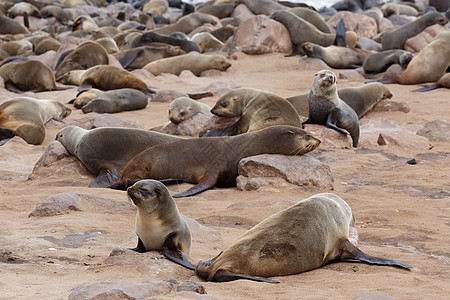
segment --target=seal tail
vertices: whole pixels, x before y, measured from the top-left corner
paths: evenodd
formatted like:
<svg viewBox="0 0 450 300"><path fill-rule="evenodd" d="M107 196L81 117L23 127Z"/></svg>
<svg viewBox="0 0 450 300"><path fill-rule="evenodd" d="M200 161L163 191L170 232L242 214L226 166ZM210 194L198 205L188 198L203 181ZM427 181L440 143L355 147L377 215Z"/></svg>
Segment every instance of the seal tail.
<svg viewBox="0 0 450 300"><path fill-rule="evenodd" d="M404 263L394 260L387 259L368 255L363 252L352 244L347 240L344 245L340 258L340 260L344 260L351 259L358 260L365 263L379 265L391 266L398 267L410 270L412 267Z"/></svg>

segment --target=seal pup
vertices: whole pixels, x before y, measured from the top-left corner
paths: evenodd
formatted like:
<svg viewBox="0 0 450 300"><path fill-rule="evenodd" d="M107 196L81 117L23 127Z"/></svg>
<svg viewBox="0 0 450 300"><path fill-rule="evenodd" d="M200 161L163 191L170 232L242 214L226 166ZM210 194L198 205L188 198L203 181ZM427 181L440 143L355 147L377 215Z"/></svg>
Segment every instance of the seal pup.
<svg viewBox="0 0 450 300"><path fill-rule="evenodd" d="M95 112L98 113L117 113L122 111L126 111L137 110L142 109L146 107L148 103L148 99L146 95L140 91L135 89L126 88L122 89L119 89L107 91L100 94L97 98L90 101L84 106L81 109L83 113Z"/></svg>
<svg viewBox="0 0 450 300"><path fill-rule="evenodd" d="M142 68L150 72L156 76L162 73L169 73L173 74L178 75L184 70L190 70L194 75L199 76L201 72L212 69L216 69L222 71L226 71L231 65L224 56L220 55L191 54L187 55L183 55L166 58L157 60L149 63Z"/></svg>
<svg viewBox="0 0 450 300"><path fill-rule="evenodd" d="M98 178L90 184L90 187L106 187L108 182L106 176L108 170L120 170L137 154L153 146L160 144L176 141L183 138L175 136L140 129L126 128L106 127L87 130L80 127L71 125L63 128L57 133L56 138L66 149L69 153L77 157L88 170Z"/></svg>
<svg viewBox="0 0 450 300"><path fill-rule="evenodd" d="M80 109L88 103L93 100L97 98L98 98L99 95L103 93L104 92L98 89L93 88L88 90L81 93L77 94L76 98L69 101L68 104L73 104L75 108Z"/></svg>
<svg viewBox="0 0 450 300"><path fill-rule="evenodd" d="M186 191L175 195L172 197L182 197L191 196L216 186L236 186L236 178L238 174L238 163L243 158L260 154L280 154L291 155L304 154L315 149L321 142L298 127L280 125L268 127L258 131L235 136L199 138L186 139L152 147L140 153L127 163L122 172L110 172L111 188L124 189L140 180L149 178L159 180L178 180L197 184Z"/></svg>
<svg viewBox="0 0 450 300"><path fill-rule="evenodd" d="M30 144L38 145L42 143L45 137L45 124L51 119L60 121L66 117L71 113L71 109L67 108L62 104L55 100L39 99L40 100L28 97L19 97L7 101L0 105L0 127L7 128L15 132L20 137Z"/></svg>
<svg viewBox="0 0 450 300"><path fill-rule="evenodd" d="M161 250L164 255L169 259L189 269L194 270L194 267L183 254L183 252L189 255L191 248L191 235L190 230L186 222L180 213L175 202L167 189L161 182L154 180L142 180L127 189L127 194L137 208L135 226L138 239L137 247L132 250L142 253L153 250Z"/></svg>
<svg viewBox="0 0 450 300"><path fill-rule="evenodd" d="M172 123L178 124L190 118L199 113L205 114L207 116L212 116L212 113L210 112L211 108L207 105L203 103L199 102L187 97L180 97L175 99L170 103L169 108L169 118Z"/></svg>
<svg viewBox="0 0 450 300"><path fill-rule="evenodd" d="M228 118L240 116L240 119L233 125L224 129L214 129L203 136L230 135L235 135L259 130L274 125L287 125L301 127L301 122L298 114L294 107L285 99L277 95L257 89L245 88L239 88L225 94L218 99L215 105L211 110L212 113L220 117L226 117Z"/></svg>
<svg viewBox="0 0 450 300"><path fill-rule="evenodd" d="M139 90L147 95L155 93L155 91L151 89L141 80L128 71L116 66L106 65L98 65L85 70L76 70L70 71L62 76L58 81L63 84L78 85L78 90L81 92L94 87L103 90L109 90L125 88L133 88Z"/></svg>
<svg viewBox="0 0 450 300"><path fill-rule="evenodd" d="M310 123L324 125L344 134L348 134L343 129L347 130L351 137L353 142L353 147L357 147L360 133L358 117L353 109L347 105L344 101L340 99L337 92L336 77L334 73L328 70L323 70L318 72L315 76L313 84L308 95L309 117L303 124L308 124Z"/></svg>
<svg viewBox="0 0 450 300"><path fill-rule="evenodd" d="M358 260L364 263L379 265L393 266L408 269L412 268L408 265L398 261L367 255L357 248L357 233L353 215L350 207L343 199L333 193L320 193L312 196L267 218L242 235L226 250L211 260L205 262L200 261L196 268L196 274L205 280L221 282L242 279L246 279L263 282L277 283L279 282L265 277L292 275L315 269L334 261Z"/></svg>

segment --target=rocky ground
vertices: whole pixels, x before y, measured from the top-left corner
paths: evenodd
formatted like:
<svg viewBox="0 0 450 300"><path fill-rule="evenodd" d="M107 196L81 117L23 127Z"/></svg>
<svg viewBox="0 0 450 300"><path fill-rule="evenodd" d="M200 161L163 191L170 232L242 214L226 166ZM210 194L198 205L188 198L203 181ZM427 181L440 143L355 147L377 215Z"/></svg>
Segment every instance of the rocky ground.
<svg viewBox="0 0 450 300"><path fill-rule="evenodd" d="M35 165L64 124L52 121L46 125L46 140L39 146L28 145L18 137L0 147L0 260L2 267L0 274L0 295L6 299L59 299L63 298L84 299L97 293L107 298L113 287L130 297L184 298L265 299L311 298L366 299L446 299L449 293L450 259L449 249L450 143L448 123L438 123L445 128L434 127L423 137L415 134L429 122L448 119L450 108L448 88L422 93L410 93L416 86L389 85L393 101L410 109L377 109L361 119L361 142L358 148L333 148L333 143L310 152L309 156L328 166L333 178L332 183L321 187L292 185L275 179L272 183L250 191L241 191L236 188L210 190L193 197L176 199L176 203L192 229L193 243L190 259L195 264L200 260L210 259L226 248L241 234L268 216L316 193L332 192L342 197L352 208L360 238L359 246L365 253L399 260L413 266L411 271L389 267L368 265L354 262L330 264L319 269L296 275L275 278L280 284L259 283L243 280L225 283L204 282L191 271L169 261L159 252L139 254L122 249L136 246L134 227L135 210L124 191L87 188L93 177L85 172L81 174L74 158L60 156L59 160L67 163L68 168L54 169L44 161L29 179ZM227 72L211 72L205 77L197 77L185 72L180 76L164 75L156 77L140 74L147 84L160 90L170 89L186 93L204 88L214 82L262 89L287 97L307 93L317 70L304 70L299 67L298 57L285 57L281 54L252 56L238 54ZM119 118L132 121L147 129L168 122L167 103L150 102L144 110L114 114ZM42 99L50 98L66 103L78 93L74 89L26 95ZM74 110L65 122L69 124L84 124L96 115ZM338 79L339 88L362 85L363 79ZM0 103L17 96L0 87ZM183 184L168 187L171 193L181 192L191 185ZM212 106L220 95L216 93L200 101ZM202 296L182 289L202 291L189 280L202 285L207 294ZM178 289L169 283L170 278L180 282ZM417 164L407 164L409 159L415 159Z"/></svg>

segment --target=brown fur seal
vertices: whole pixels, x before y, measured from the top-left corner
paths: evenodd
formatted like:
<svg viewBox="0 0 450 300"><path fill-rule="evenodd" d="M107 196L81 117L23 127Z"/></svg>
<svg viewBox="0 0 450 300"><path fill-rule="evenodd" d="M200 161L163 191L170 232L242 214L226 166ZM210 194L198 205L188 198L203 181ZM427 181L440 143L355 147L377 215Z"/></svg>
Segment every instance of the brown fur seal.
<svg viewBox="0 0 450 300"><path fill-rule="evenodd" d="M195 12L182 17L176 23L160 27L151 31L161 34L168 34L174 32L182 32L186 34L191 32L198 27L206 23L210 23L211 24L216 25L216 18L210 15L198 12Z"/></svg>
<svg viewBox="0 0 450 300"><path fill-rule="evenodd" d="M155 32L144 32L141 36L137 36L130 40L129 45L130 47L134 48L147 45L154 45L154 43L161 43L168 44L174 46L178 46L187 53L191 51L195 51L200 52L200 48L195 42L170 35L159 34Z"/></svg>
<svg viewBox="0 0 450 300"><path fill-rule="evenodd" d="M18 136L25 140L27 143L37 145L41 144L45 137L45 124L51 119L60 121L71 113L71 110L55 100L46 100L42 99L38 100L33 98L25 97L19 97L7 101L0 105L0 127L8 128L16 132Z"/></svg>
<svg viewBox="0 0 450 300"><path fill-rule="evenodd" d="M77 157L90 172L98 177L96 182L91 183L91 187L105 186L106 174L108 170L120 170L137 154L153 146L183 139L178 137L140 129L106 127L86 130L77 126L67 126L57 133L56 140L62 143L69 153Z"/></svg>
<svg viewBox="0 0 450 300"><path fill-rule="evenodd" d="M104 47L94 41L86 41L81 44L63 59L59 65L57 65L56 70L55 77L58 79L63 75L70 71L75 70L84 70L88 69L97 65L107 65L109 61L108 58L108 54Z"/></svg>
<svg viewBox="0 0 450 300"><path fill-rule="evenodd" d="M0 68L0 76L3 77L5 86L9 90L19 93L22 91L29 91L36 92L66 89L57 87L54 74L50 67L39 61L32 60L21 62L12 62L4 64Z"/></svg>
<svg viewBox="0 0 450 300"><path fill-rule="evenodd" d="M225 129L219 129L210 131L206 136L223 135L232 135L255 131L274 125L287 125L301 127L301 121L294 107L285 99L277 95L256 89L244 88L239 88L225 94L218 99L215 105L211 110L212 113L221 117L233 117L240 116L240 120L230 127Z"/></svg>
<svg viewBox="0 0 450 300"><path fill-rule="evenodd" d="M235 2L235 7L240 4L243 4L247 6L255 15L262 14L266 15L268 16L277 11L288 10L289 8L275 1L271 0L238 0L236 1Z"/></svg>
<svg viewBox="0 0 450 300"><path fill-rule="evenodd" d="M310 23L316 27L319 30L324 33L332 33L332 30L331 30L329 25L327 24L319 13L311 9L304 7L296 7L289 10L289 11L293 13L302 19Z"/></svg>
<svg viewBox="0 0 450 300"><path fill-rule="evenodd" d="M329 66L333 68L339 69L343 69L356 68L362 65L365 59L370 55L375 52L361 49L354 49L345 47L333 46L323 47L319 45L310 42L306 42L300 45L307 56L321 59Z"/></svg>
<svg viewBox="0 0 450 300"><path fill-rule="evenodd" d="M80 109L84 106L89 102L97 98L103 91L93 88L78 94L76 98L67 103L69 104L73 104L75 108Z"/></svg>
<svg viewBox="0 0 450 300"><path fill-rule="evenodd" d="M190 54L186 55L183 55L167 58L162 59L149 63L142 68L152 73L152 74L156 76L162 73L169 73L173 74L178 75L184 70L189 70L198 77L201 72L212 69L216 69L222 71L227 70L231 65L223 55Z"/></svg>
<svg viewBox="0 0 450 300"><path fill-rule="evenodd" d="M414 56L411 52L399 49L395 49L393 50L388 50L376 53L370 55L364 60L363 64L363 68L365 73L378 73L386 71L389 66L393 64L400 64L405 69L409 63Z"/></svg>
<svg viewBox="0 0 450 300"><path fill-rule="evenodd" d="M336 77L334 73L328 70L323 70L318 72L315 76L313 84L308 95L309 115L308 120L302 124L312 123L326 126L344 134L347 132L342 129L347 130L351 135L353 143L353 147L357 147L360 133L358 117L353 109L347 105L344 101L340 99L337 92Z"/></svg>
<svg viewBox="0 0 450 300"><path fill-rule="evenodd" d="M105 37L97 39L94 41L96 42L100 45L106 50L108 54L113 54L119 52L119 49L116 43L112 37Z"/></svg>
<svg viewBox="0 0 450 300"><path fill-rule="evenodd" d="M130 69L141 69L147 64L154 61L164 58L185 54L186 53L177 46L165 45L161 46L144 46L135 48L128 50L124 50L113 55L120 61L123 68Z"/></svg>
<svg viewBox="0 0 450 300"><path fill-rule="evenodd" d="M295 47L302 45L305 42L312 42L321 46L329 46L333 44L335 39L335 34L325 33L318 29L312 24L289 11L276 11L269 17L283 24L288 30L290 34L292 42Z"/></svg>
<svg viewBox="0 0 450 300"><path fill-rule="evenodd" d="M108 90L124 88L133 88L139 90L145 94L154 93L155 91L148 88L146 84L131 73L119 67L107 65L98 65L85 70L76 70L68 72L61 77L59 81L64 84L77 85L79 86L79 91L87 90L93 87L103 90Z"/></svg>
<svg viewBox="0 0 450 300"><path fill-rule="evenodd" d="M172 123L178 124L190 118L199 113L204 114L208 116L212 116L212 113L210 112L211 108L207 105L203 103L199 102L187 97L180 97L175 99L170 103L169 110L169 118Z"/></svg>
<svg viewBox="0 0 450 300"><path fill-rule="evenodd" d="M127 111L136 110L142 109L146 107L148 103L148 99L146 95L139 90L127 88L117 89L104 92L100 94L97 98L90 101L84 106L81 109L83 113L95 112L98 113L115 113L123 111Z"/></svg>
<svg viewBox="0 0 450 300"><path fill-rule="evenodd" d="M390 99L393 95L385 85L377 82L366 84L357 87L353 87L338 89L338 96L353 109L359 118L366 114L375 104L384 99ZM308 94L303 94L297 96L286 98L295 108L300 116L308 117L309 113L308 100Z"/></svg>
<svg viewBox="0 0 450 300"><path fill-rule="evenodd" d="M192 41L198 44L200 48L201 53L217 51L221 49L224 45L224 43L219 40L212 35L211 33L207 32L203 32L199 33L196 33L196 34L192 36Z"/></svg>
<svg viewBox="0 0 450 300"><path fill-rule="evenodd" d="M9 16L13 18L17 16L22 16L26 13L28 16L32 16L37 18L41 18L41 14L39 9L37 7L30 3L24 2L18 2L20 3L15 3L8 11Z"/></svg>
<svg viewBox="0 0 450 300"><path fill-rule="evenodd" d="M282 154L291 155L304 154L315 149L320 144L319 140L309 135L301 128L290 126L273 126L257 131L235 136L200 138L191 138L150 148L138 154L128 163L120 174L115 173L117 181L110 186L114 188L126 188L140 180L148 178L160 180L179 180L197 184L184 192L174 195L174 197L192 196L215 186L236 186L236 178L238 174L238 163L243 158L260 154Z"/></svg>
<svg viewBox="0 0 450 300"><path fill-rule="evenodd" d="M426 28L434 24L438 24L445 25L448 21L444 15L438 12L429 12L413 21L406 24L398 28L391 30L385 32L381 37L381 43L384 50L395 49L404 49L404 45L407 40L412 37L422 32Z"/></svg>
<svg viewBox="0 0 450 300"><path fill-rule="evenodd" d="M40 55L46 53L46 52L51 50L56 51L61 47L61 42L54 38L49 36L43 36L33 41L33 50L36 55Z"/></svg>
<svg viewBox="0 0 450 300"><path fill-rule="evenodd" d="M154 180L142 180L127 189L127 193L129 197L136 206L137 210L135 225L136 234L138 237L138 244L136 248L131 249L142 253L153 250L162 250L163 254L169 259L185 267L194 270L193 266L185 257L182 252L189 254L191 249L191 235L190 230L186 222L180 213L175 202L167 189L161 182Z"/></svg>
<svg viewBox="0 0 450 300"><path fill-rule="evenodd" d="M43 18L47 18L54 17L62 24L68 24L69 20L69 16L66 11L62 8L56 5L47 5L40 10L42 17Z"/></svg>
<svg viewBox="0 0 450 300"><path fill-rule="evenodd" d="M142 11L147 13L147 12L151 14L153 16L159 16L163 14L168 8L168 2L165 0L151 0L143 6Z"/></svg>
<svg viewBox="0 0 450 300"><path fill-rule="evenodd" d="M337 195L329 193L322 193L310 197L267 218L242 235L226 250L213 259L206 262L200 261L196 268L196 274L205 280L222 282L243 279L265 282L279 283L265 277L292 275L318 268L332 261L352 261L356 260L370 264L392 266L411 269L409 265L398 261L367 255L357 248L357 234L353 215L351 209L347 203Z"/></svg>
<svg viewBox="0 0 450 300"><path fill-rule="evenodd" d="M23 25L11 19L4 15L5 14L0 13L0 34L15 34L28 33L28 29Z"/></svg>
<svg viewBox="0 0 450 300"><path fill-rule="evenodd" d="M224 43L232 36L234 35L235 28L233 25L229 24L226 25L221 27L210 32L211 34L219 40Z"/></svg>

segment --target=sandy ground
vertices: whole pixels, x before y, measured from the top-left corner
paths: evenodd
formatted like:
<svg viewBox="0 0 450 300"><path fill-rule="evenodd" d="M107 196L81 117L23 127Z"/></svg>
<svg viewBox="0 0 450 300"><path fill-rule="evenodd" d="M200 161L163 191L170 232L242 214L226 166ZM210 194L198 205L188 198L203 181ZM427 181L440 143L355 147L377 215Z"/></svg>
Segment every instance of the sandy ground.
<svg viewBox="0 0 450 300"><path fill-rule="evenodd" d="M202 284L209 295L227 299L323 299L327 298L350 299L362 294L374 294L402 299L448 299L450 287L450 229L450 178L450 143L434 143L431 151L413 152L388 146L335 150L314 151L309 154L330 165L334 178L334 192L347 201L352 208L360 238L359 248L369 254L400 260L414 267L411 271L389 267L368 265L359 263L335 263L306 273L275 278L280 284L259 283L243 280L226 283L205 283L188 270L168 262L158 253L142 254L147 258L135 264L113 264L104 262L115 246L133 247L137 244L134 229L134 213L109 214L89 212L74 212L56 217L28 218L29 213L47 197L64 192L79 192L128 202L125 192L107 189L91 189L87 187L92 178L80 175L46 179L26 180L36 162L54 138L58 129L48 125L46 139L42 145L36 146L19 143L0 147L0 247L1 251L0 298L11 299L64 299L80 284L104 281L155 280L175 279L196 281ZM314 188L294 188L269 191L239 191L234 188L209 190L197 196L175 200L183 214L221 233L221 239L195 237L190 257L193 263L211 258L227 247L241 234L268 216L316 193L331 191ZM184 77L160 76L147 81L150 86L187 92L205 87L215 81L231 82L237 86L259 88L287 97L308 92L316 71L298 71L298 57L284 57L280 54L254 56L242 55L227 72L208 77ZM426 122L438 119L445 120L450 112L450 94L447 88L424 93L410 93L415 86L388 85L396 101L406 101L412 110L408 113L398 112L369 113L369 118L385 118L399 122L405 128L415 131L421 129ZM121 118L136 121L144 128L150 128L168 121L167 103L150 103L144 110L116 114ZM76 89L35 94L35 98L51 98L65 103L76 95ZM359 86L363 81L338 80L338 87ZM0 104L17 95L0 88ZM82 112L74 110L66 121L70 121L86 117ZM172 193L186 189L189 184L169 186ZM212 107L218 96L200 100ZM404 162L414 157L419 163L411 166ZM16 257L15 263L7 263L7 257Z"/></svg>

